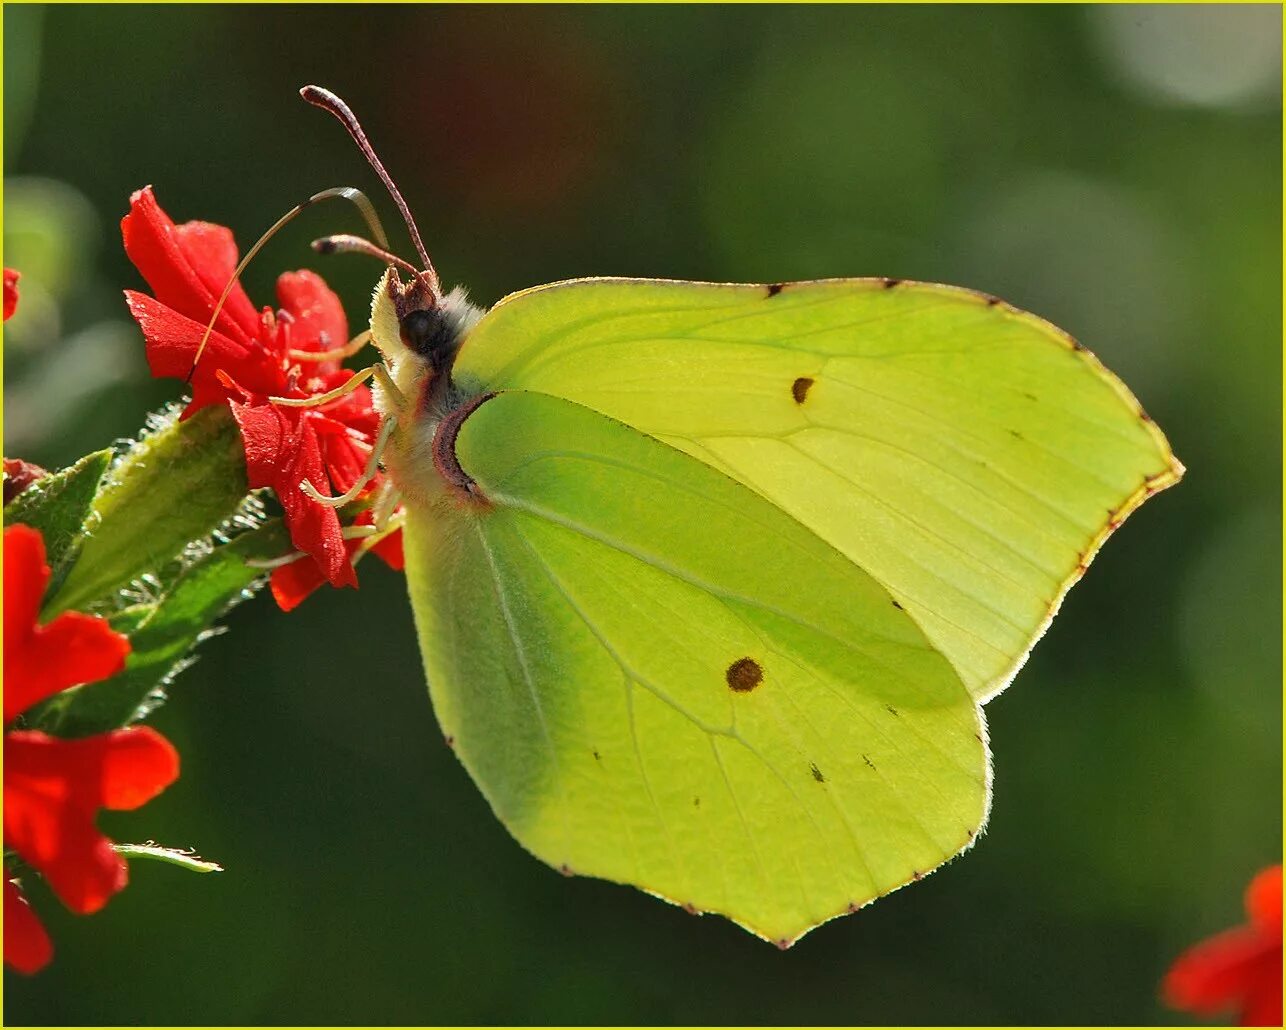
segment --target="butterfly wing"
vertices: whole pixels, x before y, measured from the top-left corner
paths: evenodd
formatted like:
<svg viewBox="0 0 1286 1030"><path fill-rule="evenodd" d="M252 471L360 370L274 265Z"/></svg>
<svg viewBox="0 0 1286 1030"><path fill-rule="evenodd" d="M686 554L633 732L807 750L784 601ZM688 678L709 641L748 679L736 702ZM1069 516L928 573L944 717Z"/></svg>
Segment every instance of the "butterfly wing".
<svg viewBox="0 0 1286 1030"><path fill-rule="evenodd" d="M1149 495L1177 481L1184 470L1127 388L1089 353L1052 325L983 295L953 287L866 279L758 286L606 279L571 281L514 294L494 307L468 336L455 365L456 380L488 389L528 389L571 399L675 446L750 487L802 523L889 589L954 666L974 697L983 702L1006 685L1106 536Z"/></svg>
<svg viewBox="0 0 1286 1030"><path fill-rule="evenodd" d="M455 457L484 500L450 497L407 513L407 570L433 703L443 731L502 821L526 848L556 868L632 884L694 910L720 913L783 945L820 923L919 877L967 846L985 820L990 782L981 713L949 663L881 585L799 522L709 465L581 405L546 395L515 390L487 399L466 418L455 442Z"/></svg>

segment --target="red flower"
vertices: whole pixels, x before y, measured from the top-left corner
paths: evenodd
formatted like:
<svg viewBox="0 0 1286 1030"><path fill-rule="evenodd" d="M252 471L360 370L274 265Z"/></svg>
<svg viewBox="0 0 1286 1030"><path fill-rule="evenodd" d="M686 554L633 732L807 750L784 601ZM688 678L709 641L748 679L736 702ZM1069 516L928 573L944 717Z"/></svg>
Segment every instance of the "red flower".
<svg viewBox="0 0 1286 1030"><path fill-rule="evenodd" d="M1283 982L1282 923L1282 865L1262 870L1249 884L1244 899L1250 922L1206 939L1184 952L1172 965L1161 988L1168 1005L1206 1017L1237 1007L1241 1026L1281 1026Z"/></svg>
<svg viewBox="0 0 1286 1030"><path fill-rule="evenodd" d="M3 843L44 876L52 889L74 912L91 914L127 884L128 866L94 825L97 808L134 809L154 797L178 776L178 754L162 736L148 728L125 729L79 739L58 739L37 731L9 730L4 738ZM40 532L19 524L4 531L4 717L6 725L31 706L69 687L102 679L120 671L130 650L128 639L112 631L103 619L79 613L64 613L42 627L36 619L50 573ZM49 960L53 946L15 884L5 880L5 962L24 972L35 972Z"/></svg>
<svg viewBox="0 0 1286 1030"><path fill-rule="evenodd" d="M193 395L183 417L211 404L228 403L241 431L251 487L273 487L281 504L293 544L316 564L316 574L336 587L357 583L336 510L309 499L299 487L306 478L321 492L344 493L361 477L381 421L366 385L321 407L285 407L268 403L271 396L301 399L318 396L346 383L352 374L333 359L308 360L300 355L335 350L347 342L348 327L339 299L315 273L304 271L283 274L277 281L278 310L258 313L239 284L232 289L195 371L192 366L207 322L236 265L238 251L228 228L196 221L176 226L158 205L149 187L135 193L121 227L126 251L156 296L126 290L127 303L144 334L151 373L158 377L191 378Z"/></svg>
<svg viewBox="0 0 1286 1030"><path fill-rule="evenodd" d="M3 318L6 322L14 313L19 299L17 284L21 274L14 269L3 268Z"/></svg>

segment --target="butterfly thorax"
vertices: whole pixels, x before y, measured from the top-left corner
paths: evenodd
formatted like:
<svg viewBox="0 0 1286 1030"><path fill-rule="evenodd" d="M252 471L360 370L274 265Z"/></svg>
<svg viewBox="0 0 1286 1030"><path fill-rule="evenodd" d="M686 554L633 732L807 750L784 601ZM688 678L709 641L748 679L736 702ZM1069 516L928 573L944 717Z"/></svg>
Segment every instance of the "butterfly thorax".
<svg viewBox="0 0 1286 1030"><path fill-rule="evenodd" d="M383 415L396 415L399 424L386 445L383 461L396 486L412 503L431 504L441 499L446 488L458 487L458 467L453 469L454 454L434 445L440 429L456 413L477 401L479 390L462 390L452 379L451 368L460 345L484 312L469 302L462 287L441 296L424 291L418 282L403 284L391 269L376 287L372 304L371 337L383 356L398 395L377 384L374 402Z"/></svg>

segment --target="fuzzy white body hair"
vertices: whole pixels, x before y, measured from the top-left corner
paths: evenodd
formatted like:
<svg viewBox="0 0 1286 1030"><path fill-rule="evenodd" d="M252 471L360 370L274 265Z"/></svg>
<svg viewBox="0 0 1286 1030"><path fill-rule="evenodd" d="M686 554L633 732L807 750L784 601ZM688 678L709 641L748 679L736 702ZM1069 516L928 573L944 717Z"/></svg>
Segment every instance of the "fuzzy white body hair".
<svg viewBox="0 0 1286 1030"><path fill-rule="evenodd" d="M377 377L373 384L373 402L382 415L397 417L398 425L388 440L382 461L394 484L412 506L430 506L443 498L445 483L434 465L433 438L443 417L472 398L436 381L436 376L426 357L411 351L402 341L398 316L388 284L395 273L391 268L376 286L372 300L371 319L372 340L382 356L400 397L393 395ZM457 287L441 299L440 309L455 335L453 352L484 313L469 302L464 287Z"/></svg>

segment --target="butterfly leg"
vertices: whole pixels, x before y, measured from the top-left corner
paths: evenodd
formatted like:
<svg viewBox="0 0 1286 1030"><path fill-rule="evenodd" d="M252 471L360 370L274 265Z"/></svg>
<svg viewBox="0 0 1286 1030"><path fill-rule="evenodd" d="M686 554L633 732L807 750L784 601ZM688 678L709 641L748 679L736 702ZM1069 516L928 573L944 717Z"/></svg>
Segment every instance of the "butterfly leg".
<svg viewBox="0 0 1286 1030"><path fill-rule="evenodd" d="M323 406L350 394L384 366L381 364L373 365L354 373L350 379L340 386L325 393L303 398L290 398L278 396L269 396L269 402L280 407L295 407L302 408Z"/></svg>

